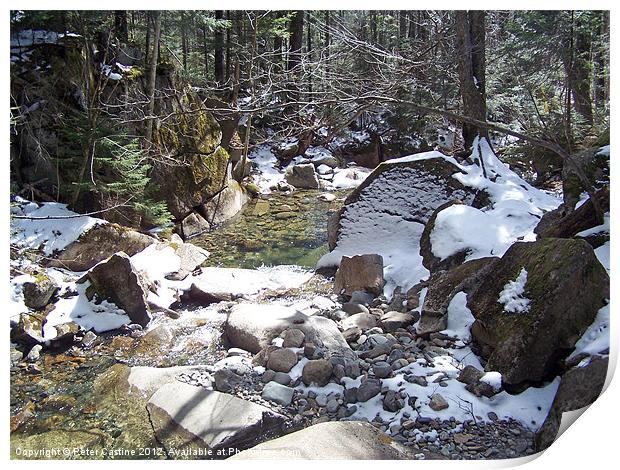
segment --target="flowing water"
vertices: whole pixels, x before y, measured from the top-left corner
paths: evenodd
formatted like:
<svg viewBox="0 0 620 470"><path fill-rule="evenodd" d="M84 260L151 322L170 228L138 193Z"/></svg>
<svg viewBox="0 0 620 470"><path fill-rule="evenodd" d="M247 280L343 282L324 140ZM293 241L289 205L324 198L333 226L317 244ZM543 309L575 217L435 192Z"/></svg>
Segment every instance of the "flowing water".
<svg viewBox="0 0 620 470"><path fill-rule="evenodd" d="M100 343L91 349L72 347L57 355L44 353L35 368L28 369L23 365L11 368L11 430L11 456L17 458L115 458L105 454L105 448L132 448L137 451L154 446L150 424L144 415L143 406L121 398L124 404L120 405L115 393L101 393L107 388L93 385L113 364L142 365L161 367L194 364L212 364L226 355L219 339L221 314L211 307L195 312L187 312L178 321L159 316L147 333L136 339L112 334L100 335ZM214 230L191 241L211 252L207 264L214 266L251 268L287 264L313 268L321 255L327 252L327 217L330 211L339 209L348 192L335 193L336 200L328 202L319 197L321 191L298 191L287 195L276 193L250 201L236 217ZM63 446L97 449L97 455L24 455L23 451L39 448L63 448ZM152 458L156 456L137 454L127 458Z"/></svg>

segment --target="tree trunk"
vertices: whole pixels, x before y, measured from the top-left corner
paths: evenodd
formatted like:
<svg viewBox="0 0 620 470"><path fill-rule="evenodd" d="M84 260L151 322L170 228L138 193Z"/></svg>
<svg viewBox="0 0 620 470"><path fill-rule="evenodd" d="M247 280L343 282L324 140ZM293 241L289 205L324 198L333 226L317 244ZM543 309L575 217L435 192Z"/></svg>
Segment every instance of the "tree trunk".
<svg viewBox="0 0 620 470"><path fill-rule="evenodd" d="M456 38L456 47L458 66L460 90L463 103L463 114L479 121L486 121L485 65L485 11L457 11L455 16ZM462 132L465 149L470 148L476 136L488 137L488 130L464 122Z"/></svg>
<svg viewBox="0 0 620 470"><path fill-rule="evenodd" d="M153 48L150 60L149 69L148 96L149 100L148 102L146 128L145 137L146 145L150 147L152 139L154 119L155 101L155 95L157 68L159 53L159 42L161 30L161 25L160 12L155 10L151 12L154 27L153 38Z"/></svg>
<svg viewBox="0 0 620 470"><path fill-rule="evenodd" d="M311 17L311 13L309 10L307 13L307 46L306 50L308 57L309 61L312 62L312 36ZM312 91L312 79L311 74L308 78L308 90L311 97Z"/></svg>
<svg viewBox="0 0 620 470"><path fill-rule="evenodd" d="M117 10L114 12L115 24L115 34L118 40L122 43L128 43L128 30L127 11L123 10Z"/></svg>
<svg viewBox="0 0 620 470"><path fill-rule="evenodd" d="M404 10L400 10L402 11L399 11L399 39L402 40L406 38L407 32L407 21L408 11Z"/></svg>
<svg viewBox="0 0 620 470"><path fill-rule="evenodd" d="M303 43L303 35L304 11L295 11L295 13L291 20L289 27L290 38L288 62L287 70L291 71L293 69L300 63Z"/></svg>
<svg viewBox="0 0 620 470"><path fill-rule="evenodd" d="M215 81L220 85L224 83L225 77L224 47L224 31L220 26L216 26L214 37L214 56L215 60L214 65L214 73ZM215 20L223 20L224 16L224 12L221 10L215 10Z"/></svg>

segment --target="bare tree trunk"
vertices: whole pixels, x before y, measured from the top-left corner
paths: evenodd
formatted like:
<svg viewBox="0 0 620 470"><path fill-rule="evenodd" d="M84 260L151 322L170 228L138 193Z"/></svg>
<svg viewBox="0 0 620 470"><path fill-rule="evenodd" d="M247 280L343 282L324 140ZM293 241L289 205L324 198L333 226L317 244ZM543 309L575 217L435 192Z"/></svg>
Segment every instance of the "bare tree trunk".
<svg viewBox="0 0 620 470"><path fill-rule="evenodd" d="M287 70L291 71L295 66L299 64L301 60L301 56L303 41L303 35L304 11L296 11L289 26L290 42Z"/></svg>
<svg viewBox="0 0 620 470"><path fill-rule="evenodd" d="M127 10L117 10L114 12L115 24L115 34L118 39L121 43L128 43L128 33Z"/></svg>
<svg viewBox="0 0 620 470"><path fill-rule="evenodd" d="M485 62L485 11L456 11L456 44L460 89L463 105L463 114L479 121L486 121ZM488 129L475 126L464 122L462 131L465 148L470 148L476 136L488 137Z"/></svg>
<svg viewBox="0 0 620 470"><path fill-rule="evenodd" d="M153 38L153 49L150 61L148 92L149 103L148 101L146 128L145 137L146 145L150 146L151 144L153 133L155 102L155 95L157 68L159 53L159 42L161 30L161 25L160 12L155 10L151 12L154 27Z"/></svg>
<svg viewBox="0 0 620 470"><path fill-rule="evenodd" d="M214 36L214 56L215 60L214 65L214 73L215 81L220 85L224 82L225 78L224 46L224 32L222 28L216 25ZM215 10L215 20L223 20L224 16L224 12L221 10Z"/></svg>

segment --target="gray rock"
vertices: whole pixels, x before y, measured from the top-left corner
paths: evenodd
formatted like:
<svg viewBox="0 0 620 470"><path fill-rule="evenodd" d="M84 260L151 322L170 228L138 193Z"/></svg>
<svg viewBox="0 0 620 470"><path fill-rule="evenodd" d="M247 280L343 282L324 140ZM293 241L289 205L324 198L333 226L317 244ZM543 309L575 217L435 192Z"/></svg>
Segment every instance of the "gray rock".
<svg viewBox="0 0 620 470"><path fill-rule="evenodd" d="M43 349L41 345L38 344L33 346L29 352L26 357L27 362L35 362L39 360L41 351Z"/></svg>
<svg viewBox="0 0 620 470"><path fill-rule="evenodd" d="M448 402L445 399L442 395L436 393L431 396L431 399L429 403L430 408L434 410L435 411L440 411L448 408L449 406Z"/></svg>
<svg viewBox="0 0 620 470"><path fill-rule="evenodd" d="M283 406L287 406L291 403L294 393L294 389L274 381L273 381L266 384L263 389L261 396L263 399L275 402Z"/></svg>
<svg viewBox="0 0 620 470"><path fill-rule="evenodd" d="M311 360L306 363L302 371L302 381L307 385L315 384L319 386L324 386L328 383L333 371L333 366L330 361L320 359L318 360Z"/></svg>
<svg viewBox="0 0 620 470"><path fill-rule="evenodd" d="M394 372L400 369L409 365L409 361L408 360L403 358L404 359L398 359L393 362L392 361L391 368Z"/></svg>
<svg viewBox="0 0 620 470"><path fill-rule="evenodd" d="M205 449L216 450L222 448L234 447L241 449L251 446L258 437L280 428L285 421L285 417L272 411L268 408L230 395L182 383L177 381L164 385L153 394L147 404L150 417L157 439L168 448L180 450L198 447Z"/></svg>
<svg viewBox="0 0 620 470"><path fill-rule="evenodd" d="M362 402L366 402L371 398L377 395L381 392L381 380L377 379L368 378L368 379L363 380L357 390L357 395L358 401Z"/></svg>
<svg viewBox="0 0 620 470"><path fill-rule="evenodd" d="M106 261L95 266L86 275L86 280L90 281L90 286L86 289L86 294L89 299L93 299L96 294L99 298L108 300L125 311L133 323L146 326L151 318L146 299L147 287L145 281L133 266L128 255L122 252L115 254Z"/></svg>
<svg viewBox="0 0 620 470"><path fill-rule="evenodd" d="M288 348L299 348L303 346L305 339L305 334L300 330L296 328L292 328L287 330L283 332L283 347Z"/></svg>
<svg viewBox="0 0 620 470"><path fill-rule="evenodd" d="M367 330L376 326L377 320L375 316L369 313L357 313L345 319L341 323L343 328L346 329L357 327L363 330Z"/></svg>
<svg viewBox="0 0 620 470"><path fill-rule="evenodd" d="M272 370L267 369L262 375L261 380L263 383L267 383L272 381L275 380L276 372Z"/></svg>
<svg viewBox="0 0 620 470"><path fill-rule="evenodd" d="M294 432L273 440L262 443L248 450L232 456L232 460L279 459L285 460L292 459L369 460L382 460L413 459L413 452L388 437L369 423L350 421L333 421L313 425L300 431Z"/></svg>
<svg viewBox="0 0 620 470"><path fill-rule="evenodd" d="M364 305L368 306L375 298L373 294L363 291L354 291L351 295L350 302Z"/></svg>
<svg viewBox="0 0 620 470"><path fill-rule="evenodd" d="M389 390L386 394L383 401L383 408L388 411L393 412L397 412L405 406L405 400L401 397L399 393L393 390Z"/></svg>
<svg viewBox="0 0 620 470"><path fill-rule="evenodd" d="M230 393L237 386L242 382L243 378L239 375L230 370L230 369L218 369L213 375L214 381L214 386L215 390L225 393Z"/></svg>
<svg viewBox="0 0 620 470"><path fill-rule="evenodd" d="M297 188L306 189L319 189L320 185L318 177L315 171L314 165L310 164L299 164L297 165L289 166L286 171L285 178L287 183Z"/></svg>
<svg viewBox="0 0 620 470"><path fill-rule="evenodd" d="M384 378L388 377L391 373L391 370L392 372L391 366L388 362L380 361L381 362L374 363L372 367L372 370L376 378Z"/></svg>
<svg viewBox="0 0 620 470"><path fill-rule="evenodd" d="M291 378L289 374L281 372L276 372L273 378L274 381L278 383L286 386L290 385L291 381Z"/></svg>
<svg viewBox="0 0 620 470"><path fill-rule="evenodd" d="M269 354L267 362L267 367L277 372L288 372L296 365L298 361L296 353L286 348L282 348L274 351Z"/></svg>
<svg viewBox="0 0 620 470"><path fill-rule="evenodd" d="M201 234L209 230L210 226L208 222L203 217L195 213L191 213L182 220L180 227L181 234L184 240L188 240Z"/></svg>
<svg viewBox="0 0 620 470"><path fill-rule="evenodd" d="M327 403L326 408L328 413L336 413L339 407L339 405L337 400L332 398Z"/></svg>
<svg viewBox="0 0 620 470"><path fill-rule="evenodd" d="M405 376L405 380L410 383L413 383L423 387L426 387L428 384L426 378L422 376L418 376L411 374L409 374Z"/></svg>
<svg viewBox="0 0 620 470"><path fill-rule="evenodd" d="M324 394L318 394L316 398L316 404L320 407L324 407L327 405L328 401L327 396Z"/></svg>
<svg viewBox="0 0 620 470"><path fill-rule="evenodd" d="M353 314L363 313L368 314L369 312L368 308L363 305L359 303L351 302L347 302L342 305L342 310L349 315L355 315Z"/></svg>
<svg viewBox="0 0 620 470"><path fill-rule="evenodd" d="M358 401L357 394L357 390L359 390L355 387L351 388L349 388L345 389L344 394L344 399L345 403L349 403L348 404L357 402Z"/></svg>
<svg viewBox="0 0 620 470"><path fill-rule="evenodd" d="M414 312L404 313L395 311L391 311L384 314L379 320L379 326L386 332L393 332L401 328L406 328L414 323L419 320L419 312Z"/></svg>

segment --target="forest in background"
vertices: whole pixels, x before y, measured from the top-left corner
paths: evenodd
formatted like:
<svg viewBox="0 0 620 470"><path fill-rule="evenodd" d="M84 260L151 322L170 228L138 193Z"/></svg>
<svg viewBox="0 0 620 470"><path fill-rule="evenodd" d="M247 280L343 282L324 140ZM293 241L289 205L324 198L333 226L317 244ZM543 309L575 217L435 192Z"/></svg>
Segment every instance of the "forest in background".
<svg viewBox="0 0 620 470"><path fill-rule="evenodd" d="M11 33L43 30L63 34L83 44L88 61L97 65L79 100L80 106L64 103L65 110L54 124L63 141L63 152L50 152L43 143L40 157L64 169L58 180L38 187L44 194L87 210L93 207L79 203L89 192L113 194L117 203L128 195L145 192L132 201L133 208L142 212L141 225L170 221L170 214L149 185L158 162L167 165L184 164L164 145L153 145L153 129L185 112L158 104L176 98L180 84L189 84L201 99L189 112L212 111L220 121L231 119L236 129L223 132L244 159L255 145L296 140L295 151L284 156L283 165L312 145L327 145L348 129L363 130L378 147L380 161L442 146L449 153L467 153L476 135L490 135L496 151L539 185L560 173L564 157L585 148L609 142L609 12L605 11L219 11L12 11ZM20 86L24 70L12 65L12 139L31 125L28 114L33 101L26 86ZM12 163L14 191L22 190L25 182L14 157ZM175 85L160 85L157 75L175 75ZM438 129L458 130L451 136L436 136Z"/></svg>

